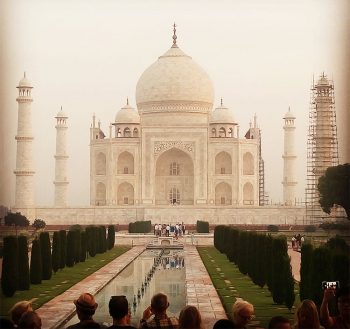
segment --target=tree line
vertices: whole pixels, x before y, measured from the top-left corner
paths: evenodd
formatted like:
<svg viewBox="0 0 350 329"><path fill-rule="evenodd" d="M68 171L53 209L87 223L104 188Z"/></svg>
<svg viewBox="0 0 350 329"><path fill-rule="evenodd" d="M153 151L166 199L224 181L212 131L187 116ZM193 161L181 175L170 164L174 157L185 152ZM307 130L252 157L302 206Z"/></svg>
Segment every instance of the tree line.
<svg viewBox="0 0 350 329"><path fill-rule="evenodd" d="M115 229L114 225L109 225L107 235L105 226L88 226L84 231L78 226L73 227L67 232L64 230L54 231L51 244L49 233L44 231L32 240L31 257L29 262L28 251L28 240L25 235L16 236L11 235L3 238L3 256L1 286L3 294L8 297L12 297L17 290L30 290L30 284L39 284L44 280L49 280L53 273L66 267L71 267L80 262L84 262L87 256L93 257L99 253L103 253L113 248L115 241Z"/></svg>
<svg viewBox="0 0 350 329"><path fill-rule="evenodd" d="M318 247L314 247L309 243L304 243L301 249L300 287L300 300L311 299L319 306L321 305L323 296L322 281L339 281L340 286L348 286L350 282L350 249L345 240L337 237L328 240L326 244Z"/></svg>
<svg viewBox="0 0 350 329"><path fill-rule="evenodd" d="M285 236L280 236L272 237L269 233L268 235L250 231L246 231L224 225L215 226L214 237L214 245L221 253L225 253L229 260L237 265L240 272L245 275L248 275L254 283L262 288L266 285L271 293L273 300L276 304L285 304L288 309L292 308L295 298L294 283L288 250L287 240Z"/></svg>

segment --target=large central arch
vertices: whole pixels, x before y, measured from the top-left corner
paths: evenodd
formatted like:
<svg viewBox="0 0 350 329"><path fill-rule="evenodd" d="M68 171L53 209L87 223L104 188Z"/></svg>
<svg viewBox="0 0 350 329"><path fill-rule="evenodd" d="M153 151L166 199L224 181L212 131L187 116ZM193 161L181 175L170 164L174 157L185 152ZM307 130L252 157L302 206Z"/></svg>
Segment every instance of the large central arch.
<svg viewBox="0 0 350 329"><path fill-rule="evenodd" d="M160 155L156 162L155 179L155 203L159 205L171 204L182 205L194 205L194 168L192 159L187 153L177 148L171 148ZM174 191L178 191L178 193L174 193Z"/></svg>

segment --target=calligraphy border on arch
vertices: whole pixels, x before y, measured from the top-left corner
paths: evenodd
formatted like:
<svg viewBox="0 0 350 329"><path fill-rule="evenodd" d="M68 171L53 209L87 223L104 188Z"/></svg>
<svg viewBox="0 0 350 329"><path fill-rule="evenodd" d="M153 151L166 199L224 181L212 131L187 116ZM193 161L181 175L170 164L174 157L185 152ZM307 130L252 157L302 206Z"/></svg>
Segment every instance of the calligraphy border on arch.
<svg viewBox="0 0 350 329"><path fill-rule="evenodd" d="M154 144L154 155L157 156L165 151L170 149L174 147L181 149L188 153L194 153L194 142L178 141L155 141Z"/></svg>

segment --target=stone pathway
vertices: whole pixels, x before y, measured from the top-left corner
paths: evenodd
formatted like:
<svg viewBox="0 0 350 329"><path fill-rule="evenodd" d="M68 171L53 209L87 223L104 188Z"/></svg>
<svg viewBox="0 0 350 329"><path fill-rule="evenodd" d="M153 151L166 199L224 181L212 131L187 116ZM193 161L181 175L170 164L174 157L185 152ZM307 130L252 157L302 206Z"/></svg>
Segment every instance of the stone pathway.
<svg viewBox="0 0 350 329"><path fill-rule="evenodd" d="M291 258L292 273L296 281L300 282L300 273L301 257L301 253L288 248L288 254Z"/></svg>
<svg viewBox="0 0 350 329"><path fill-rule="evenodd" d="M186 304L196 306L200 311L205 328L212 328L214 323L219 319L226 319L227 317L218 295L213 285L209 275L203 263L195 246L190 245L186 245L184 249L186 264L185 268L186 274L186 281L187 297Z"/></svg>
<svg viewBox="0 0 350 329"><path fill-rule="evenodd" d="M102 268L72 287L62 294L56 297L36 310L39 314L42 320L42 327L46 329L52 329L59 328L75 311L75 306L72 302L83 292L89 292L92 294L96 294L112 279L120 272L144 250L145 246L136 246L130 250ZM192 305L197 307L201 313L204 325L206 329L210 329L218 319L227 318L223 307L216 291L195 246L190 245L186 245L184 249L186 262L186 283L187 297L186 304Z"/></svg>
<svg viewBox="0 0 350 329"><path fill-rule="evenodd" d="M68 318L75 312L75 307L73 300L78 298L81 293L88 292L94 295L100 291L103 287L119 273L142 252L146 248L143 246L136 246L114 260L83 280L73 286L62 294L56 297L36 310L42 319L42 328L49 329L59 328L65 321Z"/></svg>

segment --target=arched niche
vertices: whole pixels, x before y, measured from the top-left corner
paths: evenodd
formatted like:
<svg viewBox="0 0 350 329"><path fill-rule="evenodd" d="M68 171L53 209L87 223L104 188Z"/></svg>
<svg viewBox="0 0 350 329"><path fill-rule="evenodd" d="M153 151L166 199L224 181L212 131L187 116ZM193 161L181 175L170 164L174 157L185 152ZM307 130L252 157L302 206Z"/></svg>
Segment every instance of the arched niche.
<svg viewBox="0 0 350 329"><path fill-rule="evenodd" d="M117 173L118 175L123 174L134 174L134 159L133 155L129 152L128 151L124 151L118 156L117 163Z"/></svg>
<svg viewBox="0 0 350 329"><path fill-rule="evenodd" d="M215 188L215 204L224 206L225 205L231 205L232 203L232 190L231 186L227 183L226 182L222 182L218 184L217 184Z"/></svg>
<svg viewBox="0 0 350 329"><path fill-rule="evenodd" d="M162 205L171 204L169 195L169 191L173 188L175 188L179 191L180 201L175 204L186 205L193 205L194 201L194 166L191 157L185 152L177 148L171 148L160 155L157 160L155 174L155 198L156 204Z"/></svg>
<svg viewBox="0 0 350 329"><path fill-rule="evenodd" d="M226 137L226 131L224 127L221 127L219 130L219 137Z"/></svg>
<svg viewBox="0 0 350 329"><path fill-rule="evenodd" d="M127 182L123 182L118 186L117 193L117 201L118 205L133 205L134 203L134 188L131 184Z"/></svg>
<svg viewBox="0 0 350 329"><path fill-rule="evenodd" d="M254 203L254 192L253 185L249 182L248 182L244 184L243 189L243 204L248 205L253 205Z"/></svg>
<svg viewBox="0 0 350 329"><path fill-rule="evenodd" d="M254 173L254 160L253 155L249 152L245 152L243 156L243 175L253 175Z"/></svg>
<svg viewBox="0 0 350 329"><path fill-rule="evenodd" d="M95 162L96 175L106 175L106 156L104 153L100 152L101 153L98 153L96 157Z"/></svg>
<svg viewBox="0 0 350 329"><path fill-rule="evenodd" d="M96 195L95 199L96 205L101 206L106 205L106 188L104 183L100 182L96 184Z"/></svg>
<svg viewBox="0 0 350 329"><path fill-rule="evenodd" d="M215 158L215 174L232 174L232 160L230 154L224 151L218 153Z"/></svg>

